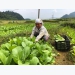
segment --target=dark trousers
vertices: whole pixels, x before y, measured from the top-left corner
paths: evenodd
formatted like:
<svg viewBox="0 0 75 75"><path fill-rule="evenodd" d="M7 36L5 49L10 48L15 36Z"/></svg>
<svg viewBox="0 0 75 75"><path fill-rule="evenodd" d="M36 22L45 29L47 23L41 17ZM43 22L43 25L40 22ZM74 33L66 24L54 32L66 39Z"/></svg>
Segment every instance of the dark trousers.
<svg viewBox="0 0 75 75"><path fill-rule="evenodd" d="M36 37L40 34L37 32L35 32L34 35Z"/></svg>
<svg viewBox="0 0 75 75"><path fill-rule="evenodd" d="M37 32L35 32L34 35L36 37L40 34ZM40 39L41 40L42 40L44 36Z"/></svg>
<svg viewBox="0 0 75 75"><path fill-rule="evenodd" d="M44 39L42 40L47 41L49 37L43 36L42 36L40 40ZM36 37L40 34L37 32L35 32L34 35Z"/></svg>

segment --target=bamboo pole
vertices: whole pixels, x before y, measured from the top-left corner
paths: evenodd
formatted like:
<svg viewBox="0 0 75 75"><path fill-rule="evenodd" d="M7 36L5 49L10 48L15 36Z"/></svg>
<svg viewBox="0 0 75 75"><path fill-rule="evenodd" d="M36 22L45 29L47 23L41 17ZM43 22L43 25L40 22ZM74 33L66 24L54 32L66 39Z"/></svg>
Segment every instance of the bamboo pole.
<svg viewBox="0 0 75 75"><path fill-rule="evenodd" d="M38 9L38 18L40 18L40 9Z"/></svg>

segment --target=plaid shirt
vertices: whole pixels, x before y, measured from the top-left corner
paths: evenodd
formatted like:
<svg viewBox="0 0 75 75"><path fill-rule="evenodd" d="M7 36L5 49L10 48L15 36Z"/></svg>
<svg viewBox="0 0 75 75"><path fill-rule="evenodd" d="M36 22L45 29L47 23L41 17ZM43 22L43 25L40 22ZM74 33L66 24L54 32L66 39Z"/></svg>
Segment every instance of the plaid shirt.
<svg viewBox="0 0 75 75"><path fill-rule="evenodd" d="M38 32L40 34L36 37L35 41L37 41L43 36L48 36L49 37L50 36L47 31L46 29L42 24L42 26L39 30L35 25L33 28L32 33L30 37L32 38L33 37L35 32Z"/></svg>

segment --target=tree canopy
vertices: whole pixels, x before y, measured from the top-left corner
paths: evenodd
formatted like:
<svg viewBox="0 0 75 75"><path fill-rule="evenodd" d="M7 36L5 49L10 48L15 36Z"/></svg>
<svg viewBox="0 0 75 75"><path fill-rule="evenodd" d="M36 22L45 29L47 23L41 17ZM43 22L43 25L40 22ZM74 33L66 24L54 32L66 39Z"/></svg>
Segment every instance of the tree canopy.
<svg viewBox="0 0 75 75"><path fill-rule="evenodd" d="M11 11L6 11L4 12L0 12L0 20L24 20L24 18L18 13Z"/></svg>

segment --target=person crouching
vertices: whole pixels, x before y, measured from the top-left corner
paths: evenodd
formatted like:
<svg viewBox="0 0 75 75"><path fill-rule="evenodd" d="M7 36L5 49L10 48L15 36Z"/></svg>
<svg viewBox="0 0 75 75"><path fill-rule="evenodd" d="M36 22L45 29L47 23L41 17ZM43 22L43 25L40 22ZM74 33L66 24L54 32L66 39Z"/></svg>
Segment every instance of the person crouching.
<svg viewBox="0 0 75 75"><path fill-rule="evenodd" d="M35 25L32 30L31 36L29 37L33 38L34 35L36 37L35 42L36 42L42 39L45 41L47 41L48 40L50 35L49 34L46 28L44 27L43 22L41 19L36 19L35 21Z"/></svg>

